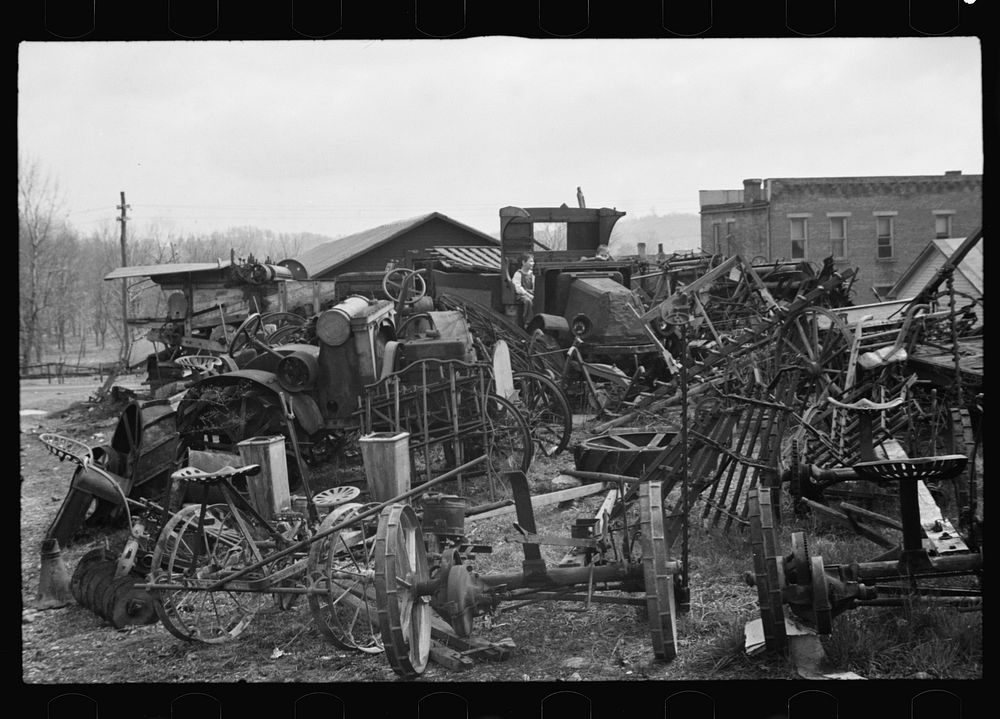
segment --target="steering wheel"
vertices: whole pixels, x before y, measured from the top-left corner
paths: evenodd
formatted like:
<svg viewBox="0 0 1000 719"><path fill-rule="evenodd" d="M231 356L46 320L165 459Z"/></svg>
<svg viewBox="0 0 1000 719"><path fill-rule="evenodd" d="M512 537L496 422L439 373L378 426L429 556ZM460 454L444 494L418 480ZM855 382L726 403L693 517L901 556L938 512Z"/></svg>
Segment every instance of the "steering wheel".
<svg viewBox="0 0 1000 719"><path fill-rule="evenodd" d="M382 284L383 289L388 298L395 302L399 303L402 296L404 304L411 304L424 297L426 293L426 284L424 278L414 270L403 268L397 268L390 271L384 276ZM404 285L408 287L405 297L403 297L403 289Z"/></svg>
<svg viewBox="0 0 1000 719"><path fill-rule="evenodd" d="M255 346L256 335L263 330L263 321L260 313L251 313L240 325L233 334L227 348L227 353L232 356L246 345Z"/></svg>

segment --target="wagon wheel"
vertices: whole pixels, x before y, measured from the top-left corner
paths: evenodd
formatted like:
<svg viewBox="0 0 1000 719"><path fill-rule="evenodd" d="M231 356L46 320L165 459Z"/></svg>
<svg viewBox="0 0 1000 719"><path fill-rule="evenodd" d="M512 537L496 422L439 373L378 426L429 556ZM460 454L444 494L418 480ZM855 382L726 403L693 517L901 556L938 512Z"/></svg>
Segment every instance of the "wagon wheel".
<svg viewBox="0 0 1000 719"><path fill-rule="evenodd" d="M647 612L654 655L658 660L669 661L677 656L676 614L673 575L668 569L668 549L665 532L661 481L650 481L640 485L639 494L642 556Z"/></svg>
<svg viewBox="0 0 1000 719"><path fill-rule="evenodd" d="M426 283L423 277L414 270L403 268L397 268L390 271L383 277L382 288L388 298L395 302L400 302L401 296L403 304L411 304L426 296ZM406 296L403 298L403 286L408 283Z"/></svg>
<svg viewBox="0 0 1000 719"><path fill-rule="evenodd" d="M423 673L428 663L431 637L431 609L429 596L418 594L418 584L429 582L429 573L422 534L417 516L409 505L394 504L381 511L375 546L375 585L382 640L391 666L396 673L405 678L412 678Z"/></svg>
<svg viewBox="0 0 1000 719"><path fill-rule="evenodd" d="M260 553L250 532L250 518L226 504L207 505L203 523L198 521L203 505L193 504L184 507L171 518L160 533L152 558L152 577L157 584L184 584L192 580L210 580L232 572L260 559ZM268 598L266 593L221 590L210 592L195 588L152 589L155 610L161 621L170 633L184 640L210 644L223 643L234 639L247 629ZM263 578L265 572L262 568L243 577L243 581Z"/></svg>
<svg viewBox="0 0 1000 719"><path fill-rule="evenodd" d="M842 395L853 335L846 324L832 312L822 307L809 307L786 320L777 330L774 337L775 363L777 371L792 369L800 371L800 388L808 391L810 395L822 401L829 396L837 397Z"/></svg>
<svg viewBox="0 0 1000 719"><path fill-rule="evenodd" d="M513 382L518 395L514 403L524 416L528 425L536 448L546 457L554 456L565 450L569 443L572 431L572 415L567 398L558 383L546 376L536 372L524 371L513 373Z"/></svg>
<svg viewBox="0 0 1000 719"><path fill-rule="evenodd" d="M308 575L311 580L312 590L307 597L310 610L322 634L338 647L374 654L383 651L379 633L374 580L374 547L375 519L371 518L335 532L312 543L308 558ZM361 513L364 505L352 503L337 506L325 517L317 531L322 531ZM317 594L317 588L326 590Z"/></svg>
<svg viewBox="0 0 1000 719"><path fill-rule="evenodd" d="M513 471L527 472L533 458L533 442L530 429L524 417L511 402L498 396L489 394L484 397L483 408L483 429L479 439L482 443L482 453L487 455L485 466L492 500L499 499L498 493L506 499L510 494L510 489L501 478L504 472Z"/></svg>
<svg viewBox="0 0 1000 719"><path fill-rule="evenodd" d="M777 541L777 534L770 490L756 487L748 492L748 513L753 554L754 576L766 645L769 650L784 651L787 643L782 596L782 590L785 584L783 559Z"/></svg>

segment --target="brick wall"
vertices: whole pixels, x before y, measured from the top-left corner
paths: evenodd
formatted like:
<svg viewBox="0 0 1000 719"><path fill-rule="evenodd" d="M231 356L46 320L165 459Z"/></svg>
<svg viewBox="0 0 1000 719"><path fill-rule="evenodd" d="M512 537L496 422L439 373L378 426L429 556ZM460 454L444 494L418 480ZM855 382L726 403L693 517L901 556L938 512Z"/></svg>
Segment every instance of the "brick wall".
<svg viewBox="0 0 1000 719"><path fill-rule="evenodd" d="M951 211L951 237L966 237L982 223L982 175L946 175L839 178L770 179L770 201L754 205L734 204L703 207L701 211L702 250L714 253L713 225L719 223L725 255L739 253L747 259L760 255L773 259L792 259L791 226L789 215L807 215L806 259L819 264L831 254L830 213L847 214L846 258L837 262L839 268L857 268L853 287L855 304L864 304L877 301L871 286L887 287L894 284L927 244L935 237L935 211ZM876 212L893 213L893 257L888 259L877 258ZM726 244L727 224L734 222L732 243Z"/></svg>
<svg viewBox="0 0 1000 719"><path fill-rule="evenodd" d="M831 253L830 224L828 213L850 213L847 220L846 259L837 263L838 267L858 268L854 284L854 302L860 304L878 301L870 288L892 286L931 240L935 238L935 211L953 211L951 237L966 237L982 222L982 176L928 176L907 178L861 178L838 181L773 180L771 197L771 249L773 258L791 258L790 214L812 214L807 219L808 233L806 259L819 263ZM893 256L888 259L879 258L877 250L877 213L893 212Z"/></svg>

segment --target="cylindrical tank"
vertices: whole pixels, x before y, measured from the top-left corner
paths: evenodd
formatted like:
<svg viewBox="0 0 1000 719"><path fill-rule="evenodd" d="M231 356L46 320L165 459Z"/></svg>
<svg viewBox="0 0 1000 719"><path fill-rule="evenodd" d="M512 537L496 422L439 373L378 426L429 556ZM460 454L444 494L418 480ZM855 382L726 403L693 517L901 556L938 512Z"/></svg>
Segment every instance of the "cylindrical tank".
<svg viewBox="0 0 1000 719"><path fill-rule="evenodd" d="M360 296L350 296L333 307L321 313L317 319L316 332L320 340L327 344L334 346L339 346L346 342L351 335L351 320L362 316L369 306L368 300Z"/></svg>

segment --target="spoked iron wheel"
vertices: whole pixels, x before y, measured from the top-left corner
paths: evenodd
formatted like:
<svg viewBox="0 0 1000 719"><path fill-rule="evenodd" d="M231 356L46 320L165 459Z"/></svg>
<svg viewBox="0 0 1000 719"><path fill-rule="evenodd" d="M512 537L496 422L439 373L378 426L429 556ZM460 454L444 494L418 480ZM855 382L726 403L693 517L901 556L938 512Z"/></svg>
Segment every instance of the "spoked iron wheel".
<svg viewBox="0 0 1000 719"><path fill-rule="evenodd" d="M161 532L153 554L151 575L156 583L184 585L187 580L211 580L230 573L256 562L261 556L251 532L251 518L225 504L207 505L203 522L199 521L202 505L187 505L171 518ZM268 600L269 595L262 592L212 591L182 588L178 589L156 589L152 591L156 613L169 632L183 640L210 644L223 643L234 639L245 631ZM243 581L260 579L266 575L263 568L243 577Z"/></svg>
<svg viewBox="0 0 1000 719"><path fill-rule="evenodd" d="M310 592L308 599L310 610L322 634L339 648L375 654L383 651L379 630L374 579L374 553L377 518L373 517L342 529L312 543L308 560L308 572L313 590L324 589L322 593ZM325 517L317 531L321 531L350 519L363 511L363 504L351 503L337 506Z"/></svg>
<svg viewBox="0 0 1000 719"><path fill-rule="evenodd" d="M387 657L394 671L404 678L416 677L425 671L429 658L431 634L431 609L429 597L417 593L418 584L429 581L429 572L419 520L410 505L394 504L384 509L380 517L375 547L375 585L381 634Z"/></svg>
<svg viewBox="0 0 1000 719"><path fill-rule="evenodd" d="M545 457L554 456L565 450L570 441L572 430L572 414L567 398L558 383L546 376L536 372L524 371L513 373L514 388L518 391L514 403L524 416L529 428L535 448Z"/></svg>
<svg viewBox="0 0 1000 719"><path fill-rule="evenodd" d="M753 556L754 576L766 645L769 650L782 652L786 649L787 643L782 595L782 590L785 585L783 556L778 545L776 525L770 490L756 487L748 492L748 512ZM799 551L799 558L804 561L805 545Z"/></svg>
<svg viewBox="0 0 1000 719"><path fill-rule="evenodd" d="M487 455L485 466L491 500L510 497L510 487L502 480L502 473L510 471L520 471L527 472L533 457L533 442L529 427L523 416L511 402L495 395L486 395L484 399L483 428L481 438L484 446L482 453ZM471 453L469 457L477 456Z"/></svg>
<svg viewBox="0 0 1000 719"><path fill-rule="evenodd" d="M673 574L668 571L668 549L665 534L662 488L662 481L649 481L640 485L639 494L643 572L645 581L646 603L651 640L655 657L663 662L672 660L677 656L676 615Z"/></svg>

